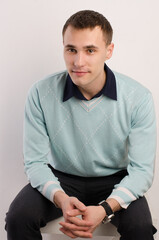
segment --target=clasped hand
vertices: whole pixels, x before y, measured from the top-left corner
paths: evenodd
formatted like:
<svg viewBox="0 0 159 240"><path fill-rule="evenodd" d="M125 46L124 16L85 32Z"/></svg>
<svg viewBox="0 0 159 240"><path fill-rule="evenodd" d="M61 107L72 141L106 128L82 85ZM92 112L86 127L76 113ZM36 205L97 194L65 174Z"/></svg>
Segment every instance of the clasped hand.
<svg viewBox="0 0 159 240"><path fill-rule="evenodd" d="M64 219L66 221L58 223L62 226L60 229L63 233L72 238L82 237L83 238L92 238L93 234L93 232L102 221L105 216L105 212L102 206L86 206L76 198L74 197L68 197L63 203L62 208Z"/></svg>

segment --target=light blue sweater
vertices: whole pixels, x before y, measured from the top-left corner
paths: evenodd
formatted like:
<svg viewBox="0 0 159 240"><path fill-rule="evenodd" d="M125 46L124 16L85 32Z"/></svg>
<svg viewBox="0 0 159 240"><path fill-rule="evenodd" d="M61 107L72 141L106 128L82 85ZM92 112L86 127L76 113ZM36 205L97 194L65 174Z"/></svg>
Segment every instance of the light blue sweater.
<svg viewBox="0 0 159 240"><path fill-rule="evenodd" d="M40 191L44 196L52 201L55 192L61 188L59 182L50 169L47 164L49 163L56 169L60 171L80 176L90 177L95 176L105 176L113 174L123 169L128 169L128 175L118 184L114 188L110 197L116 199L124 209L133 201L141 196L148 190L152 183L153 177L156 142L156 128L154 108L151 92L132 79L118 73L114 72L117 86L117 101L111 99L103 95L88 101L80 100L74 97L63 103L63 96L67 73L68 72L64 71L51 76L34 84L30 91L26 102L24 132L24 156L25 170L32 186Z"/></svg>

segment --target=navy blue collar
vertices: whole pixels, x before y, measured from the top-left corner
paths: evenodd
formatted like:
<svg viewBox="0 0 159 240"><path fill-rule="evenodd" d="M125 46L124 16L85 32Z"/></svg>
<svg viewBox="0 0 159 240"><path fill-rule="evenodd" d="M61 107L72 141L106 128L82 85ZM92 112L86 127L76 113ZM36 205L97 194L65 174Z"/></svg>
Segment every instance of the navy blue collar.
<svg viewBox="0 0 159 240"><path fill-rule="evenodd" d="M95 95L95 96L91 99L99 97L103 94L108 97L114 100L117 100L117 98L116 81L114 73L108 67L105 63L104 65L104 69L106 72L106 83L101 91ZM69 99L74 96L79 99L82 100L87 100L82 94L76 85L72 82L71 78L68 73L68 75L66 81L63 98L63 102L68 100Z"/></svg>

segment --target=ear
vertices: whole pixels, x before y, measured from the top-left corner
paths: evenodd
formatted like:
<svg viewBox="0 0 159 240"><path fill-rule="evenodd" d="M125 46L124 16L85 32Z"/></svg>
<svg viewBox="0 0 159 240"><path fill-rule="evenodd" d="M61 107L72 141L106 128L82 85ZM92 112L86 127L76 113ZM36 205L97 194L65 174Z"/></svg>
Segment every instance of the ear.
<svg viewBox="0 0 159 240"><path fill-rule="evenodd" d="M106 51L107 51L106 56L106 60L110 59L112 56L114 48L114 44L112 43L110 44L105 48L107 48Z"/></svg>

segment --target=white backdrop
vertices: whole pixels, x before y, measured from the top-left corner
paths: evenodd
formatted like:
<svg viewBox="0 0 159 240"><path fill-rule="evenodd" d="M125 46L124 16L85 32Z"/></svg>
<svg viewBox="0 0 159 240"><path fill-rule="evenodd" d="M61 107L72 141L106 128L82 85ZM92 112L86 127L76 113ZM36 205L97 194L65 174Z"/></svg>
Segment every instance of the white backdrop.
<svg viewBox="0 0 159 240"><path fill-rule="evenodd" d="M54 72L64 69L63 52L61 30L65 21L70 15L79 10L86 9L90 9L98 11L104 14L111 23L114 30L114 39L115 49L112 59L107 62L109 67L119 72L129 75L150 89L153 94L156 108L157 123L159 119L159 62L158 58L159 52L159 17L158 13L159 5L158 0L101 0L97 1L91 0L82 0L78 1L72 0L59 0L56 2L52 0L0 0L0 122L1 120L0 129L0 235L2 240L6 240L6 234L4 230L4 217L9 205L17 193L27 182L23 167L22 141L24 104L28 90L34 82ZM159 219L159 192L159 177L158 173L159 165L158 161L159 153L159 147L157 151L155 177L154 182L148 194L148 198L153 217Z"/></svg>

